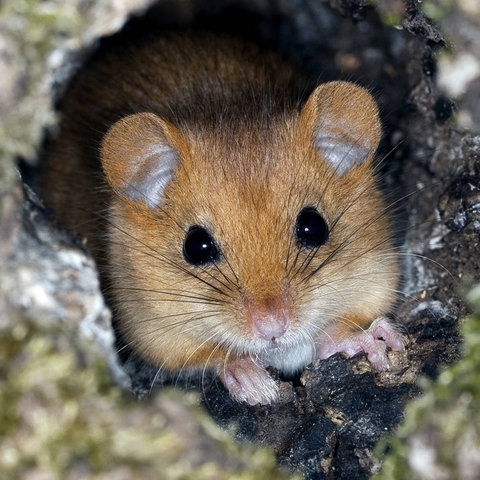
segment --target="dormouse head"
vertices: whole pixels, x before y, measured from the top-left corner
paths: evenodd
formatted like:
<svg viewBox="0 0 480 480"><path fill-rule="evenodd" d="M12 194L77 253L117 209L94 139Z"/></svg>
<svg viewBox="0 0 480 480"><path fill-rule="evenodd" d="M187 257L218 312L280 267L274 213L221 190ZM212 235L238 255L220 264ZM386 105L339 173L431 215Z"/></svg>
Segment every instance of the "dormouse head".
<svg viewBox="0 0 480 480"><path fill-rule="evenodd" d="M247 118L239 112L238 118L220 118L206 126L173 123L153 113L140 113L128 116L113 125L103 141L101 156L105 177L114 194L112 213L112 263L125 269L127 275L114 286L125 301L125 332L149 359L155 360L163 332L176 336L172 347L185 350L184 361L221 355L261 354L272 347L288 349L303 342L314 344L315 336L329 323L352 312L370 315L383 308L393 297L385 279L396 277L396 265L391 259L387 221L373 175L372 162L382 133L376 104L367 91L349 82L333 82L318 86L299 110L279 111L269 117ZM307 363L313 348L296 362Z"/></svg>

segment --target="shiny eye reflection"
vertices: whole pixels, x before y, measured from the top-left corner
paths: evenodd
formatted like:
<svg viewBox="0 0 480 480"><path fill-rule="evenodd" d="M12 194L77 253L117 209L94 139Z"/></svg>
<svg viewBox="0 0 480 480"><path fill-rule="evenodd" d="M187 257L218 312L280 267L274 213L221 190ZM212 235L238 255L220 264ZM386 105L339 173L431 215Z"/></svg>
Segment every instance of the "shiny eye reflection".
<svg viewBox="0 0 480 480"><path fill-rule="evenodd" d="M220 253L215 241L211 234L203 227L196 225L190 227L185 237L183 248L183 254L186 261L192 265L197 266L202 266L209 263L213 263L219 259Z"/></svg>
<svg viewBox="0 0 480 480"><path fill-rule="evenodd" d="M317 248L325 244L329 237L329 228L326 222L315 207L305 207L300 212L297 218L295 229L296 240L299 247L311 249Z"/></svg>

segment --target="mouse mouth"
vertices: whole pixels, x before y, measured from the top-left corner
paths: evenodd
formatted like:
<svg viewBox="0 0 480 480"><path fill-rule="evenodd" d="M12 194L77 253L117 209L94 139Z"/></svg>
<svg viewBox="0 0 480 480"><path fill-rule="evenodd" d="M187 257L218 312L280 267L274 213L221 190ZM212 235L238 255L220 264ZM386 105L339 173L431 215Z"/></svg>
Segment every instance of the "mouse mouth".
<svg viewBox="0 0 480 480"><path fill-rule="evenodd" d="M269 340L264 342L264 349L269 350L276 350L280 349L285 346L286 342L283 338L277 338L273 337Z"/></svg>
<svg viewBox="0 0 480 480"><path fill-rule="evenodd" d="M314 342L310 339L298 339L294 342L277 342L274 346L272 345L268 348L264 350L260 356L267 366L271 366L276 368L282 372L288 374L294 374L301 370L309 364L313 362L316 356L316 348Z"/></svg>
<svg viewBox="0 0 480 480"><path fill-rule="evenodd" d="M287 374L294 374L301 370L315 359L316 351L315 343L312 337L305 332L299 332L295 333L290 331L279 338L273 338L269 340L252 339L245 342L242 346L238 345L236 349L240 356L245 355L258 360L266 366L271 366Z"/></svg>

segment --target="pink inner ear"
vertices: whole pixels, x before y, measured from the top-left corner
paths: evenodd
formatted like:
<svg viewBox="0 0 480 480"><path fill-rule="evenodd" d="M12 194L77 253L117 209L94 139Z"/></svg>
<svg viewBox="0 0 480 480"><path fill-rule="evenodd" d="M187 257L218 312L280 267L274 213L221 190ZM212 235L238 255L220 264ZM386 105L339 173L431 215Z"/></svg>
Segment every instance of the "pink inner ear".
<svg viewBox="0 0 480 480"><path fill-rule="evenodd" d="M168 145L160 144L151 145L151 150L142 157L136 157L137 162L131 164L131 171L126 174L124 185L124 194L132 200L137 201L143 201L150 208L157 208L163 201L163 195L166 187L172 178L176 167L178 164L178 155L176 151Z"/></svg>
<svg viewBox="0 0 480 480"><path fill-rule="evenodd" d="M104 139L101 152L102 164L107 180L118 194L130 200L143 202L150 208L155 208L162 203L165 189L172 178L181 156L174 144L174 137L179 138L180 134L174 126L154 115L149 113L142 113L128 116L113 125Z"/></svg>
<svg viewBox="0 0 480 480"><path fill-rule="evenodd" d="M367 161L373 155L372 150L369 146L359 141L355 142L354 138L342 138L342 136L336 136L332 135L327 132L320 132L314 136L314 142L315 146L322 154L325 159L335 170L340 175L344 175L353 167L361 164Z"/></svg>

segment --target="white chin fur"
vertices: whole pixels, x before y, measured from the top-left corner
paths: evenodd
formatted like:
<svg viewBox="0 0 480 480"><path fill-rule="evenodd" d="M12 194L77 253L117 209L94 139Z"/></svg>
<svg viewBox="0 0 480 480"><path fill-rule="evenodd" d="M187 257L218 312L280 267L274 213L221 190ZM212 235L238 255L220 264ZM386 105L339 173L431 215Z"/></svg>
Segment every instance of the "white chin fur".
<svg viewBox="0 0 480 480"><path fill-rule="evenodd" d="M266 364L275 368L286 374L293 374L300 371L315 359L316 352L315 345L310 342L305 342L302 344L297 344L292 346L271 350L262 357Z"/></svg>

